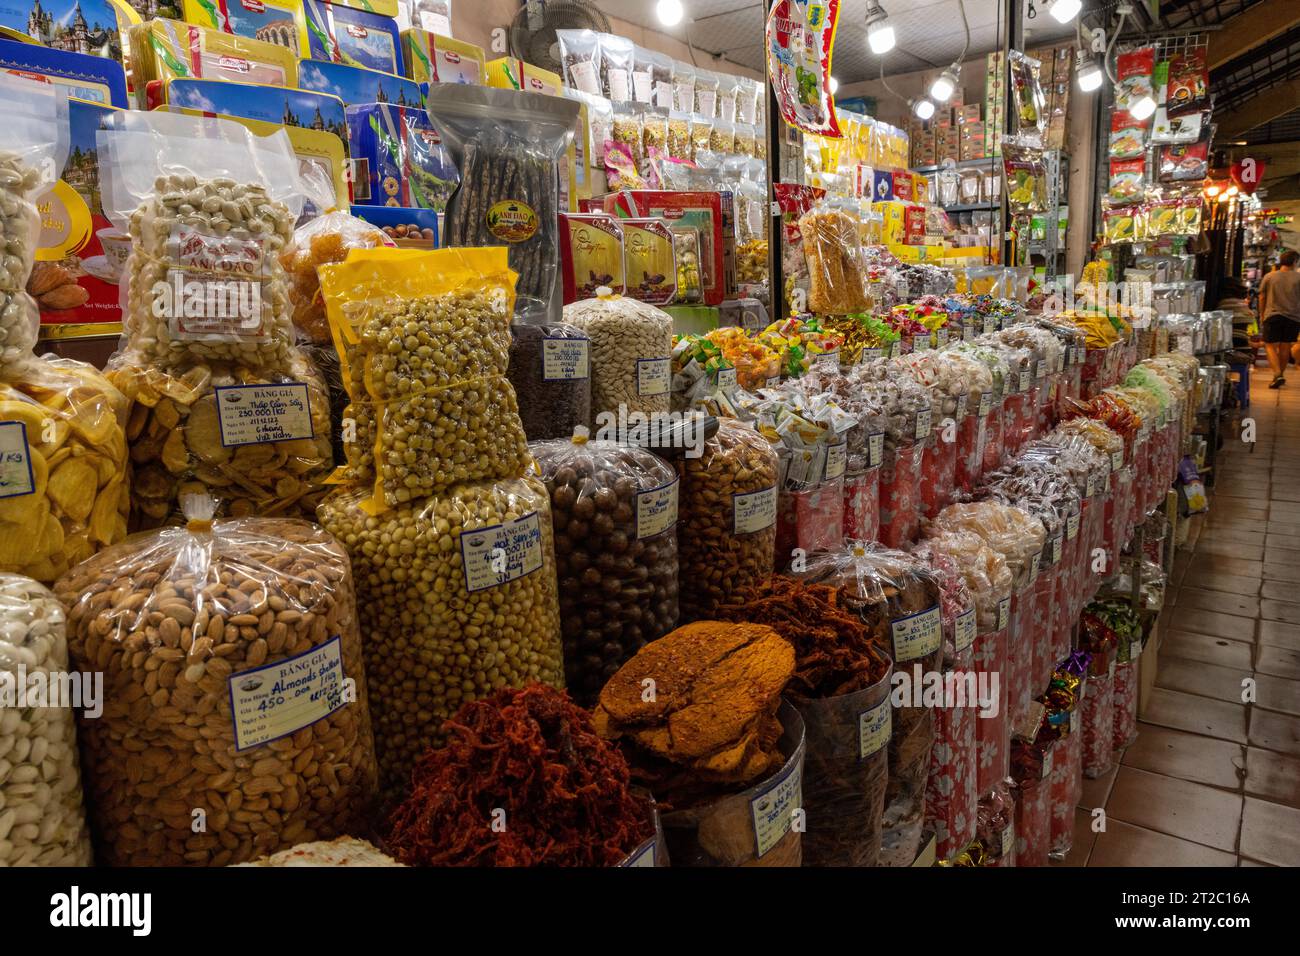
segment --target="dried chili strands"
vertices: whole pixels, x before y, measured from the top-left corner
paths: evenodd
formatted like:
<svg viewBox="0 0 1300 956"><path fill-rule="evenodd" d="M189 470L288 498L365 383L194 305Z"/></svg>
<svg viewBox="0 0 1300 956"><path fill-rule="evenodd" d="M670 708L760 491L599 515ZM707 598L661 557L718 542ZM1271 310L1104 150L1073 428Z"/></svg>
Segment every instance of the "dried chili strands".
<svg viewBox="0 0 1300 956"><path fill-rule="evenodd" d="M608 866L616 864L654 833L651 802L629 791L629 767L617 748L596 735L588 715L561 692L536 683L465 704L443 726L447 745L427 751L414 768L410 793L390 817L387 850L403 863L421 866Z"/></svg>

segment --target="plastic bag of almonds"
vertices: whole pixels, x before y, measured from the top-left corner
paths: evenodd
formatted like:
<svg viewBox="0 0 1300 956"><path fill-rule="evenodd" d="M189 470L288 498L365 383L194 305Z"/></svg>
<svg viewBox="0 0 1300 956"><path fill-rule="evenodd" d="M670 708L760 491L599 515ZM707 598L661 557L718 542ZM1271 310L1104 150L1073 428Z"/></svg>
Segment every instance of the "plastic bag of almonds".
<svg viewBox="0 0 1300 956"><path fill-rule="evenodd" d="M441 495L372 515L366 511L367 489L340 489L326 498L318 510L321 523L347 547L357 578L365 651L384 798L398 798L408 784L413 766L425 749L442 741L442 724L466 701L533 680L562 688L564 683L551 511L545 485L532 476L491 483L465 483Z"/></svg>
<svg viewBox="0 0 1300 956"><path fill-rule="evenodd" d="M105 212L114 225L130 234L133 247L125 268L126 295L123 322L127 344L146 361L165 365L190 360L234 361L253 368L283 368L293 338L288 283L278 255L290 240L303 197L297 162L286 136L259 137L232 121L159 112L128 111L107 116L97 136Z"/></svg>
<svg viewBox="0 0 1300 956"><path fill-rule="evenodd" d="M72 704L89 701L55 699L50 689L60 686L55 680L69 670L63 607L46 588L26 577L0 573L0 687L7 685L12 698L0 694L0 866L88 866L91 862L91 845L84 812ZM37 674L45 684L37 691ZM35 689L40 700L28 697Z"/></svg>
<svg viewBox="0 0 1300 956"><path fill-rule="evenodd" d="M584 429L569 439L531 445L550 494L567 687L573 699L584 707L593 705L603 685L643 646L677 627L678 618L678 560L677 556L678 476L668 464L650 452L605 441L588 441Z"/></svg>
<svg viewBox="0 0 1300 956"><path fill-rule="evenodd" d="M218 499L221 513L234 517L257 516L313 517L333 465L329 395L319 372L296 347L285 350L281 367L260 369L237 363L196 358L165 367L130 349L111 358L107 377L132 401L126 427L132 465L131 530L150 529L180 518L180 501L186 493L206 493Z"/></svg>
<svg viewBox="0 0 1300 956"><path fill-rule="evenodd" d="M416 501L463 481L492 480L519 476L528 464L528 453L515 393L507 378L515 274L508 268L506 250L500 248L424 250L354 249L345 263L320 267L321 284L351 403L345 416L355 421L356 441L344 442L353 481L373 483L372 511Z"/></svg>
<svg viewBox="0 0 1300 956"><path fill-rule="evenodd" d="M639 413L652 414L670 411L672 375L672 317L661 309L635 299L608 294L566 305L563 312L565 322L585 332L591 339L593 425L597 424L601 414Z"/></svg>
<svg viewBox="0 0 1300 956"><path fill-rule="evenodd" d="M212 522L213 501L195 494L184 501L187 525L135 536L79 565L54 587L67 609L70 655L78 668L104 673L103 715L82 721L81 734L98 860L109 865L224 865L247 861L304 842L363 832L375 793L376 769L351 570L344 548L316 525L296 520L251 518Z"/></svg>
<svg viewBox="0 0 1300 956"><path fill-rule="evenodd" d="M678 533L681 617L686 622L712 617L715 608L769 576L773 572L776 534L778 458L770 443L750 427L735 420L722 419L716 434L705 442L699 458L684 457L677 463L681 484L681 511Z"/></svg>
<svg viewBox="0 0 1300 956"><path fill-rule="evenodd" d="M22 365L11 367L0 380L0 449L3 453L3 495L0 499L0 571L17 572L48 584L97 550L126 537L128 500L126 421L128 403L122 394L91 366L73 360L28 358Z"/></svg>

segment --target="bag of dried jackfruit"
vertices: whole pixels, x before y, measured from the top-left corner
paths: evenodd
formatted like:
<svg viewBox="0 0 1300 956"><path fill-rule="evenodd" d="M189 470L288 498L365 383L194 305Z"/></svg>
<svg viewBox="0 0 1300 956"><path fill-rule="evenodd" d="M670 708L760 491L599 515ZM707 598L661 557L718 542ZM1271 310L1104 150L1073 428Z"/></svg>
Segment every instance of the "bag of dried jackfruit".
<svg viewBox="0 0 1300 956"><path fill-rule="evenodd" d="M423 250L354 249L343 264L323 266L319 271L330 323L351 402L344 418L355 422L355 440L344 434L350 481L373 485L373 496L365 506L374 513L440 493L460 482L515 478L523 473L530 458L513 388L506 377L516 274L508 268L506 249L496 248Z"/></svg>

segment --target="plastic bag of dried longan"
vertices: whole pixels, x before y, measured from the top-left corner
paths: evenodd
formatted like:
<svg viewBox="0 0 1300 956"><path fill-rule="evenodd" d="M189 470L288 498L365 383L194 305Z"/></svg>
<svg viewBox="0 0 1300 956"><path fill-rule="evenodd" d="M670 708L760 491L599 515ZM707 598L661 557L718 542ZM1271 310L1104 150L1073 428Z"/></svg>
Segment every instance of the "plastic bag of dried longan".
<svg viewBox="0 0 1300 956"><path fill-rule="evenodd" d="M374 492L365 506L373 513L439 493L459 482L518 477L528 465L527 446L514 392L506 376L516 274L508 268L506 250L496 248L439 250L353 249L344 263L320 267L321 286L352 409L344 414L358 422L356 448L347 448L352 481L371 483Z"/></svg>
<svg viewBox="0 0 1300 956"><path fill-rule="evenodd" d="M381 229L343 211L334 210L300 225L279 257L290 283L289 297L295 330L300 338L312 344L330 344L332 340L317 270L319 266L344 262L352 248L372 248L394 245Z"/></svg>
<svg viewBox="0 0 1300 956"><path fill-rule="evenodd" d="M339 489L324 500L317 511L321 524L347 546L357 578L361 623L366 635L364 650L384 798L398 798L409 784L412 767L426 748L442 741L442 725L464 702L534 680L562 689L564 682L550 500L542 481L529 476L493 482L459 484L442 494L371 515L365 508L369 489Z"/></svg>
<svg viewBox="0 0 1300 956"><path fill-rule="evenodd" d="M66 608L69 654L76 669L103 673L103 714L79 723L98 859L108 865L224 865L249 860L304 842L366 832L375 794L376 768L351 566L342 545L316 525L291 519L212 520L214 500L193 494L183 504L188 524L134 536L80 564L56 583L55 592Z"/></svg>
<svg viewBox="0 0 1300 956"><path fill-rule="evenodd" d="M605 441L588 441L584 427L570 439L535 443L530 446L551 499L566 677L569 694L582 706L593 706L602 687L639 648L671 631L678 623L678 566L677 533L679 478L672 467L649 451Z"/></svg>

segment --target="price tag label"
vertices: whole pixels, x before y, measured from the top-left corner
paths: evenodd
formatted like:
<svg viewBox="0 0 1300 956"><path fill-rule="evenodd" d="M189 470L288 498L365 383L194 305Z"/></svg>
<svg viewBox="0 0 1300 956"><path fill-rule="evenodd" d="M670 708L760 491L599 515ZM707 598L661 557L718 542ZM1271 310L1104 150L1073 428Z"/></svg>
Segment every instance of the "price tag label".
<svg viewBox="0 0 1300 956"><path fill-rule="evenodd" d="M839 368L840 361L839 354L839 349L832 351L819 354L815 356L816 367L833 370Z"/></svg>
<svg viewBox="0 0 1300 956"><path fill-rule="evenodd" d="M825 471L825 479L830 480L843 476L846 468L847 452L847 442L840 443L827 447Z"/></svg>
<svg viewBox="0 0 1300 956"><path fill-rule="evenodd" d="M0 499L34 494L36 488L25 423L20 421L0 421Z"/></svg>
<svg viewBox="0 0 1300 956"><path fill-rule="evenodd" d="M892 709L890 700L887 698L875 706L861 713L859 719L859 748L860 758L867 758L878 752L888 744L892 731Z"/></svg>
<svg viewBox="0 0 1300 956"><path fill-rule="evenodd" d="M968 394L963 393L958 397L956 409L956 416L959 420L965 418L967 413L969 398Z"/></svg>
<svg viewBox="0 0 1300 956"><path fill-rule="evenodd" d="M733 494L733 533L738 535L762 531L775 525L777 510L777 488L772 487L745 494Z"/></svg>
<svg viewBox="0 0 1300 956"><path fill-rule="evenodd" d="M751 812L755 830L757 856L761 857L774 848L791 829L793 823L792 812L802 806L800 763L794 760L789 767L751 800Z"/></svg>
<svg viewBox="0 0 1300 956"><path fill-rule="evenodd" d="M1060 532L1051 539L1051 564L1056 565L1061 561L1062 553L1063 535Z"/></svg>
<svg viewBox="0 0 1300 956"><path fill-rule="evenodd" d="M929 335L917 335L912 340L914 352L928 351L932 346Z"/></svg>
<svg viewBox="0 0 1300 956"><path fill-rule="evenodd" d="M922 440L928 437L931 431L931 407L918 408L915 433L914 437L918 440Z"/></svg>
<svg viewBox="0 0 1300 956"><path fill-rule="evenodd" d="M941 328L935 331L936 347L943 347L949 342L949 330L946 328Z"/></svg>
<svg viewBox="0 0 1300 956"><path fill-rule="evenodd" d="M937 651L942 645L942 631L940 609L937 605L929 609L892 621L891 628L895 663L899 664L925 657Z"/></svg>
<svg viewBox="0 0 1300 956"><path fill-rule="evenodd" d="M1080 524L1080 515L1077 513L1072 513L1067 520L1067 539L1073 541L1077 536Z"/></svg>
<svg viewBox="0 0 1300 956"><path fill-rule="evenodd" d="M982 392L980 398L979 411L980 417L985 417L991 412L993 397L991 392Z"/></svg>
<svg viewBox="0 0 1300 956"><path fill-rule="evenodd" d="M1124 460L1123 451L1116 451L1111 453L1111 460L1112 470L1117 472L1123 468Z"/></svg>
<svg viewBox="0 0 1300 956"><path fill-rule="evenodd" d="M558 337L544 337L543 342L543 381L580 380L589 378L589 341L585 339L573 339Z"/></svg>
<svg viewBox="0 0 1300 956"><path fill-rule="evenodd" d="M864 348L860 354L859 362L863 363L882 358L884 353L882 349L878 347L871 347L869 348Z"/></svg>
<svg viewBox="0 0 1300 956"><path fill-rule="evenodd" d="M543 552L541 528L538 515L532 512L520 518L498 525L462 532L459 537L467 592L473 592L500 585L523 577L541 568L543 563Z"/></svg>
<svg viewBox="0 0 1300 956"><path fill-rule="evenodd" d="M1002 599L998 602L997 613L997 631L1005 630L1009 625L1011 598L1007 597Z"/></svg>
<svg viewBox="0 0 1300 956"><path fill-rule="evenodd" d="M730 390L737 387L737 370L733 367L718 369L716 373L716 380L718 388L722 390Z"/></svg>
<svg viewBox="0 0 1300 956"><path fill-rule="evenodd" d="M990 334L999 330L999 322L996 316L985 316L983 319L983 330L984 334Z"/></svg>
<svg viewBox="0 0 1300 956"><path fill-rule="evenodd" d="M678 515L679 482L675 479L662 487L640 492L636 496L637 539L641 539L655 536L666 531L676 523Z"/></svg>
<svg viewBox="0 0 1300 956"><path fill-rule="evenodd" d="M1032 384L1032 370L1026 369L1020 373L1019 380L1019 391L1023 393L1028 391Z"/></svg>
<svg viewBox="0 0 1300 956"><path fill-rule="evenodd" d="M637 378L637 394L647 396L666 394L670 391L671 381L671 360L667 358L641 358L636 360Z"/></svg>
<svg viewBox="0 0 1300 956"><path fill-rule="evenodd" d="M975 609L971 608L959 615L954 622L954 650L959 653L970 647L976 639L977 626Z"/></svg>
<svg viewBox="0 0 1300 956"><path fill-rule="evenodd" d="M978 331L973 325L968 324L963 326L962 333L962 340L965 342L974 342L977 337Z"/></svg>
<svg viewBox="0 0 1300 956"><path fill-rule="evenodd" d="M222 445L227 447L314 438L314 428L311 416L308 386L304 383L293 382L270 385L219 386L214 389L219 415L218 419Z"/></svg>
<svg viewBox="0 0 1300 956"><path fill-rule="evenodd" d="M885 435L882 431L877 433L873 433L868 436L868 467L876 467L882 464L883 460L883 451Z"/></svg>
<svg viewBox="0 0 1300 956"><path fill-rule="evenodd" d="M344 677L340 636L335 636L324 643L287 659L230 675L227 680L235 734L235 750L242 751L285 737L326 717L344 706Z"/></svg>

